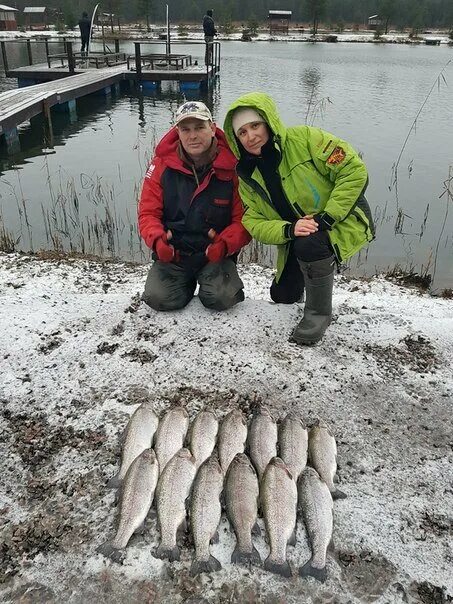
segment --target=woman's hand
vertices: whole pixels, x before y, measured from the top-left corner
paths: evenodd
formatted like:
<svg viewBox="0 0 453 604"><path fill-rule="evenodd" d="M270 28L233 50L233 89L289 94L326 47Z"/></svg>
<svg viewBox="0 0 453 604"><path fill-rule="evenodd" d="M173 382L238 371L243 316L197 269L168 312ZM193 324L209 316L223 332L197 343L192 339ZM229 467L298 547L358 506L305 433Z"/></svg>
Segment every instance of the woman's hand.
<svg viewBox="0 0 453 604"><path fill-rule="evenodd" d="M295 237L308 236L318 231L318 226L312 215L307 215L295 222L294 233Z"/></svg>

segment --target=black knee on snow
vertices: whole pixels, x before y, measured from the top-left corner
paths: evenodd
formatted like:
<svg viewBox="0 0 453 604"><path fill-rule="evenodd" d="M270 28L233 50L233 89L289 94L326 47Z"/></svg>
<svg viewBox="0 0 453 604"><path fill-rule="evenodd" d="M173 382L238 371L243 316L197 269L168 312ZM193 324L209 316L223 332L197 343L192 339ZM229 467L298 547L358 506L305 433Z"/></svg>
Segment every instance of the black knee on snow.
<svg viewBox="0 0 453 604"><path fill-rule="evenodd" d="M219 296L219 297L210 295L206 296L199 292L199 298L202 304L207 308L211 310L221 311L226 310L232 307L239 302L243 301L245 298L243 290L241 288L233 297Z"/></svg>
<svg viewBox="0 0 453 604"><path fill-rule="evenodd" d="M187 305L191 298L184 300L178 300L164 299L158 296L148 295L143 294L141 300L144 302L154 310L159 311L170 311L179 310L183 308Z"/></svg>

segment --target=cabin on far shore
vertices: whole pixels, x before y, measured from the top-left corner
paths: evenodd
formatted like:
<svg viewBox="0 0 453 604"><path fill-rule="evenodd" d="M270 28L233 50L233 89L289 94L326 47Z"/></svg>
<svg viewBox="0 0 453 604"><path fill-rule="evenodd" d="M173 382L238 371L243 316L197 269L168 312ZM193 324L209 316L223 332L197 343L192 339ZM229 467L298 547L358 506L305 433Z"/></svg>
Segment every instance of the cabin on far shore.
<svg viewBox="0 0 453 604"><path fill-rule="evenodd" d="M269 31L270 35L277 34L283 34L288 35L289 25L292 15L292 11L282 10L269 10L268 16L269 24Z"/></svg>
<svg viewBox="0 0 453 604"><path fill-rule="evenodd" d="M17 30L17 26L15 14L18 9L3 5L0 4L0 31L13 31Z"/></svg>
<svg viewBox="0 0 453 604"><path fill-rule="evenodd" d="M382 22L377 13L376 15L370 16L368 19L368 29L371 30L376 30L381 26Z"/></svg>
<svg viewBox="0 0 453 604"><path fill-rule="evenodd" d="M26 29L33 30L45 30L48 28L47 23L47 7L42 7L28 6L24 8L23 12L25 16L25 23Z"/></svg>

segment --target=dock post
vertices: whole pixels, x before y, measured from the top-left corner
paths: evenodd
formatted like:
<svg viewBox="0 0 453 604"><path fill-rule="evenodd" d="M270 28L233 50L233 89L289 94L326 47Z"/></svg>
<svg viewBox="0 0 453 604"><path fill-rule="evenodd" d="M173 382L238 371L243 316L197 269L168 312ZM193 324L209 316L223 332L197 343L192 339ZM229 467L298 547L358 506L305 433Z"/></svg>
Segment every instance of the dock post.
<svg viewBox="0 0 453 604"><path fill-rule="evenodd" d="M140 42L136 42L134 43L135 49L135 60L136 78L139 83L141 80L142 73L141 56L141 47Z"/></svg>
<svg viewBox="0 0 453 604"><path fill-rule="evenodd" d="M54 148L53 126L51 116L51 109L48 100L44 98L43 103L43 111L45 118L45 138L48 148Z"/></svg>
<svg viewBox="0 0 453 604"><path fill-rule="evenodd" d="M69 115L69 120L71 124L76 122L78 118L77 113L76 100L74 99L70 99L72 100L68 100L67 104Z"/></svg>
<svg viewBox="0 0 453 604"><path fill-rule="evenodd" d="M45 46L46 58L49 69L51 66L51 65L49 57L49 42L47 36L45 39Z"/></svg>
<svg viewBox="0 0 453 604"><path fill-rule="evenodd" d="M20 144L17 127L14 127L9 130L5 130L3 134L4 134L7 149L7 153L10 155L20 152Z"/></svg>
<svg viewBox="0 0 453 604"><path fill-rule="evenodd" d="M31 44L31 40L29 39L27 39L26 43L27 47L28 63L30 66L33 65L33 61Z"/></svg>
<svg viewBox="0 0 453 604"><path fill-rule="evenodd" d="M112 83L111 88L112 92L117 96L121 95L120 94L120 84L121 83L117 82L113 84Z"/></svg>
<svg viewBox="0 0 453 604"><path fill-rule="evenodd" d="M115 53L117 53L117 55L120 51L120 43L119 39L115 39L114 41L115 45Z"/></svg>
<svg viewBox="0 0 453 604"><path fill-rule="evenodd" d="M66 49L68 61L68 65L70 74L74 74L75 72L75 63L73 51L73 45L72 41L67 41L66 44Z"/></svg>
<svg viewBox="0 0 453 604"><path fill-rule="evenodd" d="M1 48L2 58L5 74L7 76L9 70L7 56L5 41L1 41L0 44Z"/></svg>

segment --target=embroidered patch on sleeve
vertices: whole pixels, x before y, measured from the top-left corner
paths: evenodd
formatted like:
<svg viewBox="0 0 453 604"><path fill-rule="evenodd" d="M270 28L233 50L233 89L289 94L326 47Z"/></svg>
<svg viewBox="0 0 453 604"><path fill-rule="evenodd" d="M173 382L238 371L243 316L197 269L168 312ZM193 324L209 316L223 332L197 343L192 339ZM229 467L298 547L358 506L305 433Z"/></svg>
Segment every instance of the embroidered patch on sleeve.
<svg viewBox="0 0 453 604"><path fill-rule="evenodd" d="M336 147L327 160L327 163L331 165L335 165L339 164L344 160L346 156L346 152L340 147Z"/></svg>

